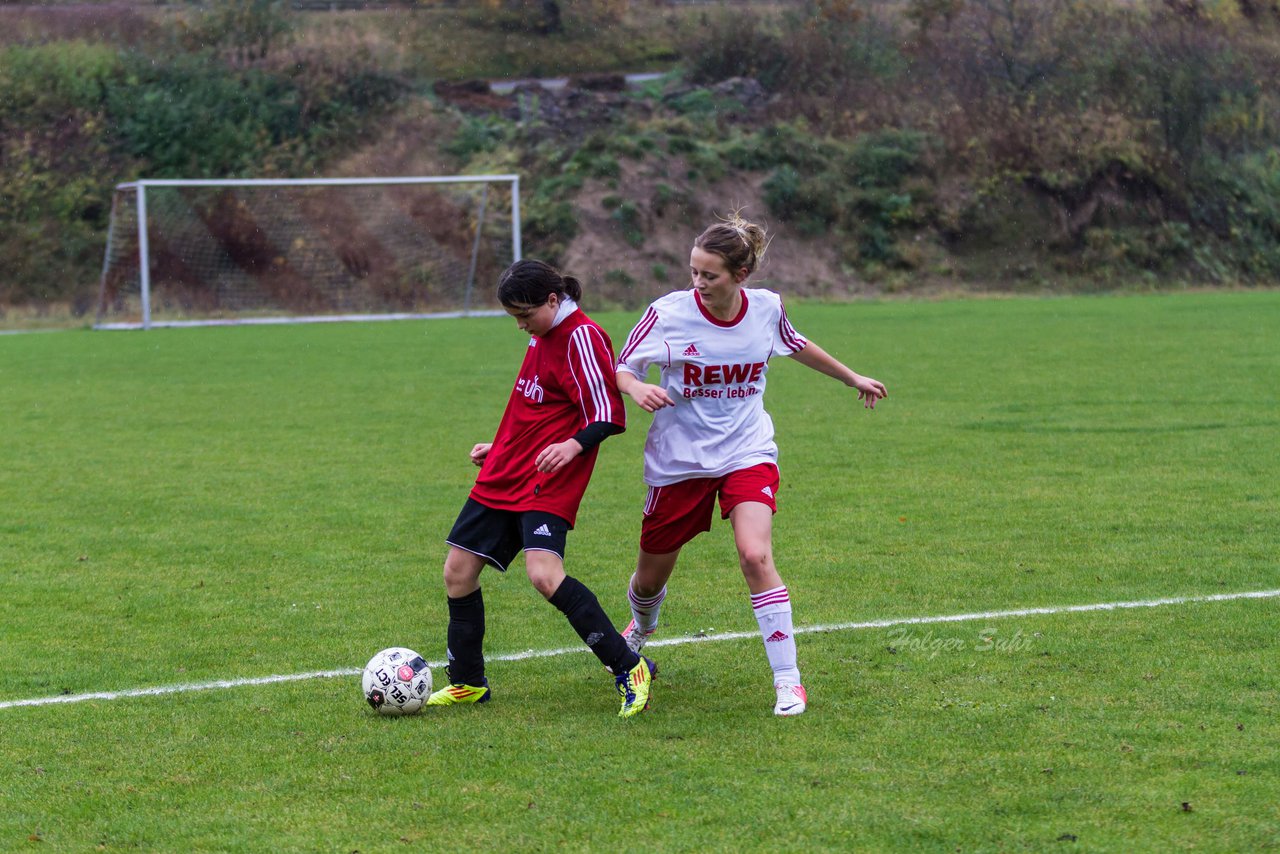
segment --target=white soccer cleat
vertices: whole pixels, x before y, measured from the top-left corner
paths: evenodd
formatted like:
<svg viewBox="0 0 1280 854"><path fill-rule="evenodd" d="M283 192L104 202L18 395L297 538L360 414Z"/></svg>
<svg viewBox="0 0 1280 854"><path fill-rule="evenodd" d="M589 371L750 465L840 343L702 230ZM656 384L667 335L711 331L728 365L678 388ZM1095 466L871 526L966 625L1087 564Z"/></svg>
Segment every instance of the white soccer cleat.
<svg viewBox="0 0 1280 854"><path fill-rule="evenodd" d="M634 652L638 654L645 645L650 636L654 633L654 630L645 631L640 629L637 625L633 618L621 633L621 635L629 648Z"/></svg>
<svg viewBox="0 0 1280 854"><path fill-rule="evenodd" d="M776 695L776 702L773 713L778 716L793 716L803 714L807 707L807 695L804 687L799 684L790 684L780 683L775 685Z"/></svg>

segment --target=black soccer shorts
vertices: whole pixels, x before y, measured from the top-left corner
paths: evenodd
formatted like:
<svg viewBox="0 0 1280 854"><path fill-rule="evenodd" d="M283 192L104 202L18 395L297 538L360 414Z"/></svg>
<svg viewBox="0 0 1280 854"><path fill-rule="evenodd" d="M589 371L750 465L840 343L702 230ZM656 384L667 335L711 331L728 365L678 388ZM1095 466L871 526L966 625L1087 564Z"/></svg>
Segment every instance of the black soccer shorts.
<svg viewBox="0 0 1280 854"><path fill-rule="evenodd" d="M571 526L564 518L542 511L513 511L494 509L468 497L445 541L450 545L479 556L487 563L503 572L520 551L549 551L564 559L567 534Z"/></svg>

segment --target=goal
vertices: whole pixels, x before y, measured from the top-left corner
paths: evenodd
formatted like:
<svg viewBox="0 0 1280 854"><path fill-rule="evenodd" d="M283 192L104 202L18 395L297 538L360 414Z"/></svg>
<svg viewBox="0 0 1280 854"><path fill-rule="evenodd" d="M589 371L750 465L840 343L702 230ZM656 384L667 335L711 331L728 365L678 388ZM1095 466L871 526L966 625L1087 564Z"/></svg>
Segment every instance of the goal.
<svg viewBox="0 0 1280 854"><path fill-rule="evenodd" d="M240 323L270 323L452 316L501 313L492 288L502 270L521 257L519 178L515 175L300 179L146 180L116 186L100 285L95 329L124 329Z"/></svg>

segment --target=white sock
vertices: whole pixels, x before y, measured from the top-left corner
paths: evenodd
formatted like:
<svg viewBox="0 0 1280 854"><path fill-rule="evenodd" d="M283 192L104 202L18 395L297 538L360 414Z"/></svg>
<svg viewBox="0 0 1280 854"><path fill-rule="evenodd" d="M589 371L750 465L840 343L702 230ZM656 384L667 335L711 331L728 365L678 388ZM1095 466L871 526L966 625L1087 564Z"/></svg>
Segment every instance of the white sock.
<svg viewBox="0 0 1280 854"><path fill-rule="evenodd" d="M792 618L792 610L788 592L785 586L751 595L751 603L758 622L768 659L774 675L774 684L800 684L800 680Z"/></svg>
<svg viewBox="0 0 1280 854"><path fill-rule="evenodd" d="M654 597L640 597L635 591L633 586L635 577L634 573L628 587L628 597L632 617L638 629L648 634L653 632L657 626L660 609L667 592L665 585Z"/></svg>

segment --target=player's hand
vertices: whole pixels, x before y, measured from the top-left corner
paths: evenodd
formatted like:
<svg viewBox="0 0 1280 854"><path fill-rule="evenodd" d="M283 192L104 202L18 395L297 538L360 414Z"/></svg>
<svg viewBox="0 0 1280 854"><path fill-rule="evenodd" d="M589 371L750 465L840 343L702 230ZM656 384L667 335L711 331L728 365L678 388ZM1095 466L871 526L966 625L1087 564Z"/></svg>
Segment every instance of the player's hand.
<svg viewBox="0 0 1280 854"><path fill-rule="evenodd" d="M675 402L663 387L646 383L636 383L629 392L633 400L644 410L651 413L667 406L674 406Z"/></svg>
<svg viewBox="0 0 1280 854"><path fill-rule="evenodd" d="M572 438L564 442L551 445L541 451L534 462L538 472L553 473L561 469L572 460L582 453L583 447L577 440Z"/></svg>
<svg viewBox="0 0 1280 854"><path fill-rule="evenodd" d="M884 384L875 379L858 375L854 382L854 386L857 390L859 399L863 401L865 408L874 409L877 401L887 396L887 390Z"/></svg>
<svg viewBox="0 0 1280 854"><path fill-rule="evenodd" d="M492 443L480 443L474 445L470 453L470 458L474 465L481 466L492 448Z"/></svg>

